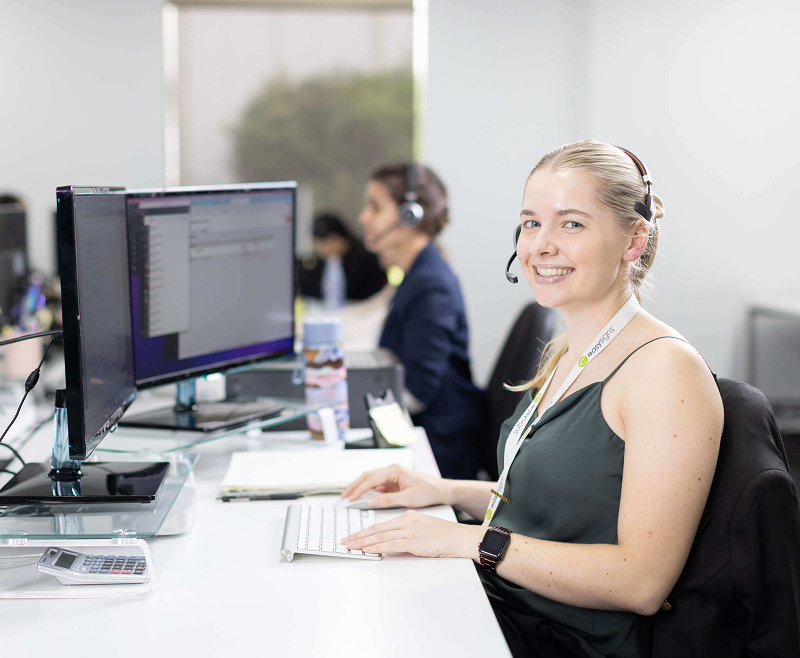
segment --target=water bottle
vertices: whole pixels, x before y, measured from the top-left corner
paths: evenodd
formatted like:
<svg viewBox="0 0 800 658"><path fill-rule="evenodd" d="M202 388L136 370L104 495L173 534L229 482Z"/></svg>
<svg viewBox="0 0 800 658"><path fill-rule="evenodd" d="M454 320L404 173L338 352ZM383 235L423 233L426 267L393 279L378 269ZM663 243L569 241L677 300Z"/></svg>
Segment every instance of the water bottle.
<svg viewBox="0 0 800 658"><path fill-rule="evenodd" d="M317 406L322 403L333 410L340 437L349 426L348 388L344 361L343 332L341 319L334 318L304 322L304 361L305 395L307 404ZM324 439L322 423L319 414L312 413L307 415L307 424L313 438Z"/></svg>
<svg viewBox="0 0 800 658"><path fill-rule="evenodd" d="M344 270L341 259L335 255L326 260L322 275L321 286L322 290L323 306L327 309L336 309L342 306L346 297L346 282Z"/></svg>

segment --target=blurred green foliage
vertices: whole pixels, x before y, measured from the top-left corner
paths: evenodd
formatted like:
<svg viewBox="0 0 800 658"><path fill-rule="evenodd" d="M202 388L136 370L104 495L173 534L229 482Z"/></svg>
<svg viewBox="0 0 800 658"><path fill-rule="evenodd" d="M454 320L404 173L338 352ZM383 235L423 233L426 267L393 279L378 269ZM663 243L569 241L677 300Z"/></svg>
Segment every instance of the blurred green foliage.
<svg viewBox="0 0 800 658"><path fill-rule="evenodd" d="M328 74L295 83L283 78L270 80L247 106L238 124L233 129L235 166L241 182L281 180L290 179L313 186L315 211L326 210L338 211L351 227L363 203L364 188L370 173L376 166L391 161L410 161L412 156L413 126L413 86L410 71L404 70L380 74Z"/></svg>

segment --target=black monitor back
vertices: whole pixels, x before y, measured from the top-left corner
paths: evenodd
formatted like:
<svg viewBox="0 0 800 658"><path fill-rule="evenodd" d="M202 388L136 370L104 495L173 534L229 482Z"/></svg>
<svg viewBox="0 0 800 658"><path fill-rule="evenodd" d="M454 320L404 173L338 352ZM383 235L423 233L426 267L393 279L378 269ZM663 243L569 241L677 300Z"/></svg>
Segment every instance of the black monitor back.
<svg viewBox="0 0 800 658"><path fill-rule="evenodd" d="M70 459L84 460L120 418L135 396L126 221L124 193L116 193L114 188L69 186L57 188L58 243L63 269L61 281Z"/></svg>

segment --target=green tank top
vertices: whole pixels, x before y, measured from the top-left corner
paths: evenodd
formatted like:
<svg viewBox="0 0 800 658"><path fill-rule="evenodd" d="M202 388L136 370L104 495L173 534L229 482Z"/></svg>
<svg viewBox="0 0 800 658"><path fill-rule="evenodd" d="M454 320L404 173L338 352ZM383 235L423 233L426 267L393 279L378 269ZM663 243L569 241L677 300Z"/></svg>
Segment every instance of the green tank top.
<svg viewBox="0 0 800 658"><path fill-rule="evenodd" d="M499 504L491 523L522 535L545 540L584 544L616 544L625 444L609 427L602 415L600 402L603 386L642 345L631 353L605 380L591 384L571 394L548 409L521 446L509 472L504 493L512 502ZM638 658L634 629L635 614L630 612L597 610L576 607L549 599L482 570L481 577L488 596L513 607L554 621L573 633L588 654L596 658ZM498 446L498 465L502 472L506 440L515 423L533 400L529 390L513 414L502 426Z"/></svg>

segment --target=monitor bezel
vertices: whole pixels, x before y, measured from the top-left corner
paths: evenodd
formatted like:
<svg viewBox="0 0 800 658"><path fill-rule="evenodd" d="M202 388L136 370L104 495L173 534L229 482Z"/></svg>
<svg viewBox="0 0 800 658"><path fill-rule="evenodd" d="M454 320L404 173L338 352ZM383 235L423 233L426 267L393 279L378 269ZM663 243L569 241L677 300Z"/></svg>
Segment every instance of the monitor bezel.
<svg viewBox="0 0 800 658"><path fill-rule="evenodd" d="M77 260L77 239L75 225L75 197L81 195L109 194L118 193L125 189L120 187L62 186L56 188L57 206L57 241L62 260L61 294L68 430L70 459L85 460L110 430L114 427L136 396L135 386L126 400L106 419L103 425L96 429L88 437L83 402L85 397L82 356L80 299Z"/></svg>
<svg viewBox="0 0 800 658"><path fill-rule="evenodd" d="M294 265L296 249L297 215L297 181L250 183L190 186L136 189L129 189L124 192L126 199L126 222L128 222L128 200L132 198L154 198L174 196L197 195L233 192L268 191L292 191L292 222L291 289L292 293L291 314L291 348L254 356L243 357L222 363L201 366L176 373L140 380L136 371L136 342L135 335L133 342L135 383L137 390L141 390L197 378L206 375L227 372L234 369L245 368L261 362L294 356L294 345L296 337L295 322L295 307L294 300L297 289L297 273ZM128 246L129 282L131 275L131 245L129 237ZM133 300L131 294L131 321L133 330ZM128 223L128 236L130 227Z"/></svg>

